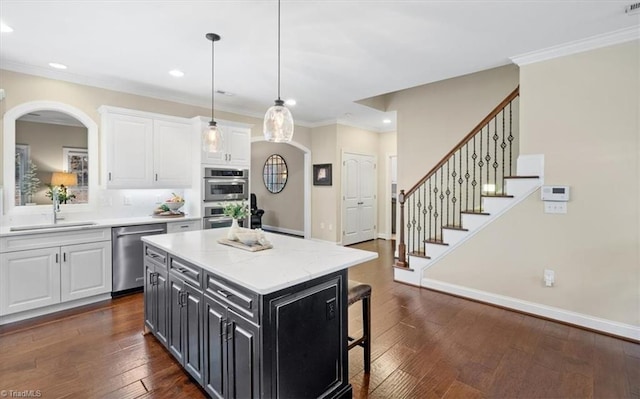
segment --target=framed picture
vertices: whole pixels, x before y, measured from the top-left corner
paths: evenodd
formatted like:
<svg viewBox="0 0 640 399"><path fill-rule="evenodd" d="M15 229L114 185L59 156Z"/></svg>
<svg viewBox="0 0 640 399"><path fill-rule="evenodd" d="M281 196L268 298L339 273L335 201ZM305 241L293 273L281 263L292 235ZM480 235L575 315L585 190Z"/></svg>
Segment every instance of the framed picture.
<svg viewBox="0 0 640 399"><path fill-rule="evenodd" d="M330 186L332 185L332 164L317 164L313 166L313 184L317 186L319 185Z"/></svg>

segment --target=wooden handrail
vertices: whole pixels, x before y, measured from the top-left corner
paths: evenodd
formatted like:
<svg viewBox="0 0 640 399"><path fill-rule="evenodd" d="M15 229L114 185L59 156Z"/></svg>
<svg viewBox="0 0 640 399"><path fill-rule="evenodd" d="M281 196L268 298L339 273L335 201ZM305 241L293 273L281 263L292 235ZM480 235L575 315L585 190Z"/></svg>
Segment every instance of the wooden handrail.
<svg viewBox="0 0 640 399"><path fill-rule="evenodd" d="M405 198L409 196L413 193L424 183L438 170L445 164L446 164L450 157L473 138L475 134L500 113L504 107L516 98L519 94L519 86L518 86L497 106L478 124L448 153L420 180L405 194Z"/></svg>

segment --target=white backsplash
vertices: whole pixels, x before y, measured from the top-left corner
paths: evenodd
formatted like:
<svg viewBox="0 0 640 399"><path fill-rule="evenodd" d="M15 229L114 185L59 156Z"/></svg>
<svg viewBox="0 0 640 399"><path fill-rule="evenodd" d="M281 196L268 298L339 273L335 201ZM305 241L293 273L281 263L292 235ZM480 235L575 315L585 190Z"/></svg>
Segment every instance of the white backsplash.
<svg viewBox="0 0 640 399"><path fill-rule="evenodd" d="M174 189L114 190L98 189L97 197L98 201L94 210L80 210L73 205L62 205L58 217L67 222L134 217L150 216L161 203L172 197L172 193L182 196L192 190ZM36 211L26 214L6 216L2 217L2 224L7 226L51 223L52 219L52 206L38 206ZM182 210L189 214L189 209L197 209L197 207L192 207L187 203Z"/></svg>

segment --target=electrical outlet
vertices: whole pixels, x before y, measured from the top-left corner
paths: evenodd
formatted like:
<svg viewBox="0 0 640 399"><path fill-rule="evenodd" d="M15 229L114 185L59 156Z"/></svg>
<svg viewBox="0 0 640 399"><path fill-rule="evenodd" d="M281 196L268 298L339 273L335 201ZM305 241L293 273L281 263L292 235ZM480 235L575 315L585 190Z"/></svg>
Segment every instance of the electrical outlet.
<svg viewBox="0 0 640 399"><path fill-rule="evenodd" d="M156 204L161 204L163 201L160 195L157 195L156 198Z"/></svg>
<svg viewBox="0 0 640 399"><path fill-rule="evenodd" d="M326 302L326 318L327 320L331 320L335 318L336 314L336 302L335 298L333 298Z"/></svg>
<svg viewBox="0 0 640 399"><path fill-rule="evenodd" d="M334 225L330 224L328 226L329 231L332 231L333 230L333 226Z"/></svg>
<svg viewBox="0 0 640 399"><path fill-rule="evenodd" d="M324 229L325 225L324 222L320 222L320 229Z"/></svg>
<svg viewBox="0 0 640 399"><path fill-rule="evenodd" d="M543 279L544 277L545 286L550 287L554 286L555 280L555 274L554 270L549 269L545 269L544 272Z"/></svg>
<svg viewBox="0 0 640 399"><path fill-rule="evenodd" d="M123 198L123 204L126 205L132 205L132 200L131 196L127 195L126 194Z"/></svg>

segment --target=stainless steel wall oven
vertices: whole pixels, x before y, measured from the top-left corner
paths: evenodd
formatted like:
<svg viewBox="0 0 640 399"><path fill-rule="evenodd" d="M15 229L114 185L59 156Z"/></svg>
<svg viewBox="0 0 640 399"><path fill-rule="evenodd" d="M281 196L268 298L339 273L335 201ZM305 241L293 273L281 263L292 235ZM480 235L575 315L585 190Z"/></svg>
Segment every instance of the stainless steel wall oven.
<svg viewBox="0 0 640 399"><path fill-rule="evenodd" d="M222 228L231 226L232 218L225 216L223 211L225 205L231 202L243 201L248 202L249 194L249 170L245 169L229 169L206 167L204 170L202 207L203 223L203 229ZM243 221L239 221L239 225L244 225Z"/></svg>

